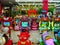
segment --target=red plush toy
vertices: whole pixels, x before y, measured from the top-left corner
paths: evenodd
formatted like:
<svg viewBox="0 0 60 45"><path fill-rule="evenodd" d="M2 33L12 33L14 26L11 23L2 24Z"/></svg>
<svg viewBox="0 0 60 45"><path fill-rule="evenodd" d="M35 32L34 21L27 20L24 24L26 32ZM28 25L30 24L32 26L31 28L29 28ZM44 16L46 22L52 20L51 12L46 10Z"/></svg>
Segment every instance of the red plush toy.
<svg viewBox="0 0 60 45"><path fill-rule="evenodd" d="M30 37L29 33L25 30L23 30L20 34L19 36L18 34L19 40L17 43L17 45L31 45L31 41L27 39Z"/></svg>
<svg viewBox="0 0 60 45"><path fill-rule="evenodd" d="M3 45L12 45L12 40L10 39Z"/></svg>
<svg viewBox="0 0 60 45"><path fill-rule="evenodd" d="M10 30L12 27L12 19L9 17L4 17L2 20L2 24L4 28L7 27L9 28L8 32L10 32Z"/></svg>

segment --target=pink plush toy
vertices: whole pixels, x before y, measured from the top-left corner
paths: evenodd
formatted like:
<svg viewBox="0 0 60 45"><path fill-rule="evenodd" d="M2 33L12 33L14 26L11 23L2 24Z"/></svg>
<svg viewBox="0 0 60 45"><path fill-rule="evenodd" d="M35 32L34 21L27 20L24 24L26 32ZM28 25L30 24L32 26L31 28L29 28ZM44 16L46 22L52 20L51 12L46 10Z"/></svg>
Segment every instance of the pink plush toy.
<svg viewBox="0 0 60 45"><path fill-rule="evenodd" d="M48 45L54 45L54 42L52 38L48 37L45 39L45 44Z"/></svg>

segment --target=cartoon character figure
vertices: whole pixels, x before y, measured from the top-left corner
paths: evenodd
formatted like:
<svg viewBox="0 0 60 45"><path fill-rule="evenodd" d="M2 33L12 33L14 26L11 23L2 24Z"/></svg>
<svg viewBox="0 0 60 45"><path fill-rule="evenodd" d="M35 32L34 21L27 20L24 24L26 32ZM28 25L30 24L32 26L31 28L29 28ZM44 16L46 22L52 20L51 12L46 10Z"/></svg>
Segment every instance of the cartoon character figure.
<svg viewBox="0 0 60 45"><path fill-rule="evenodd" d="M8 17L4 17L2 20L2 27L5 31L6 27L8 29L8 33L10 33L10 29L12 29L12 18Z"/></svg>
<svg viewBox="0 0 60 45"><path fill-rule="evenodd" d="M36 22L37 20L37 18L33 17L31 23L31 30L37 30L38 28L38 22Z"/></svg>
<svg viewBox="0 0 60 45"><path fill-rule="evenodd" d="M20 29L22 32L22 29L27 29L28 31L29 32L31 24L30 19L26 16L22 16L21 21L19 23Z"/></svg>
<svg viewBox="0 0 60 45"><path fill-rule="evenodd" d="M12 24L12 17L9 16L7 12L6 12L5 16L1 19L2 26L2 30L5 31L6 31L7 35L8 33L10 37L11 35L11 29L13 29Z"/></svg>
<svg viewBox="0 0 60 45"><path fill-rule="evenodd" d="M54 45L54 41L53 40L50 36L46 36L45 39L45 44L48 45Z"/></svg>
<svg viewBox="0 0 60 45"><path fill-rule="evenodd" d="M14 30L17 31L18 31L20 26L19 25L18 23L20 22L20 16L18 15L17 14L14 18L14 24L15 22Z"/></svg>
<svg viewBox="0 0 60 45"><path fill-rule="evenodd" d="M56 17L52 19L52 31L54 31L54 34L58 34L58 33L60 29L60 18Z"/></svg>
<svg viewBox="0 0 60 45"><path fill-rule="evenodd" d="M48 29L44 30L42 30L43 34L42 32L42 38L45 44L46 45L54 45L54 41L53 38L50 37L48 32L47 31ZM50 41L51 41L51 42L50 43Z"/></svg>
<svg viewBox="0 0 60 45"><path fill-rule="evenodd" d="M39 23L39 29L41 33L42 30L46 30L46 27L49 31L50 29L50 21L48 17L42 17Z"/></svg>
<svg viewBox="0 0 60 45"><path fill-rule="evenodd" d="M27 39L30 37L30 36L28 32L27 33L26 29L23 29L19 36L18 35L19 39L19 42L18 40L17 45L31 45L31 41Z"/></svg>

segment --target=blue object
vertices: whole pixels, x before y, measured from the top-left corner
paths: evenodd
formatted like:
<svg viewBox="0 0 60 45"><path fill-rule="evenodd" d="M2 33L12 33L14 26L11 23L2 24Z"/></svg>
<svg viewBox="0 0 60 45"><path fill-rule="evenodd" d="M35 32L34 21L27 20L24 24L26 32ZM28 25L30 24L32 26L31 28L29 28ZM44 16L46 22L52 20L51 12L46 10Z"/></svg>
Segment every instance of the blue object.
<svg viewBox="0 0 60 45"><path fill-rule="evenodd" d="M60 30L55 30L54 28L54 32L58 32Z"/></svg>
<svg viewBox="0 0 60 45"><path fill-rule="evenodd" d="M58 42L57 41L54 37L54 40L53 38L54 42Z"/></svg>
<svg viewBox="0 0 60 45"><path fill-rule="evenodd" d="M38 19L40 19L41 18L39 14Z"/></svg>
<svg viewBox="0 0 60 45"><path fill-rule="evenodd" d="M44 10L42 10L42 13L46 13L46 11Z"/></svg>
<svg viewBox="0 0 60 45"><path fill-rule="evenodd" d="M22 27L28 27L28 22L22 22Z"/></svg>
<svg viewBox="0 0 60 45"><path fill-rule="evenodd" d="M10 22L4 22L4 26L10 26Z"/></svg>
<svg viewBox="0 0 60 45"><path fill-rule="evenodd" d="M47 24L47 22L42 22L42 24Z"/></svg>
<svg viewBox="0 0 60 45"><path fill-rule="evenodd" d="M58 33L58 37L60 38L60 30Z"/></svg>
<svg viewBox="0 0 60 45"><path fill-rule="evenodd" d="M42 39L40 38L39 42L42 42Z"/></svg>
<svg viewBox="0 0 60 45"><path fill-rule="evenodd" d="M20 21L17 17L16 22L17 23Z"/></svg>

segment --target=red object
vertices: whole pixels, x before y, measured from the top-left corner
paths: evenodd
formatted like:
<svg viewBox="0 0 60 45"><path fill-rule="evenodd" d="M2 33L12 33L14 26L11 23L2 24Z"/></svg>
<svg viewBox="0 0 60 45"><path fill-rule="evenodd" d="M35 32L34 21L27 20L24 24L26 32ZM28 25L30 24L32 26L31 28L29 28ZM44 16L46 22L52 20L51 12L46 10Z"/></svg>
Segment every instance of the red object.
<svg viewBox="0 0 60 45"><path fill-rule="evenodd" d="M51 18L54 20L52 21L60 21L60 18L56 17Z"/></svg>
<svg viewBox="0 0 60 45"><path fill-rule="evenodd" d="M46 11L47 14L48 10L48 0L43 0L42 4L43 2L43 6L42 9Z"/></svg>
<svg viewBox="0 0 60 45"><path fill-rule="evenodd" d="M43 21L49 21L49 19L46 15L45 19L43 16L41 19Z"/></svg>
<svg viewBox="0 0 60 45"><path fill-rule="evenodd" d="M28 40L28 39L30 36L28 32L27 31L25 32L21 32L19 36L18 36L20 40L17 42L17 45L31 45L31 41Z"/></svg>
<svg viewBox="0 0 60 45"><path fill-rule="evenodd" d="M38 23L36 22L37 20L37 18L32 18L31 25L31 30L37 30L38 28Z"/></svg>
<svg viewBox="0 0 60 45"><path fill-rule="evenodd" d="M31 42L28 40L24 41L26 42L18 41L17 45L31 45Z"/></svg>
<svg viewBox="0 0 60 45"><path fill-rule="evenodd" d="M28 39L30 36L28 32L27 31L25 32L21 32L19 36L20 40L24 41ZM24 39L25 38L27 39Z"/></svg>
<svg viewBox="0 0 60 45"><path fill-rule="evenodd" d="M30 17L30 14L33 13L34 13L34 16L36 16L36 10L28 10L28 17Z"/></svg>
<svg viewBox="0 0 60 45"><path fill-rule="evenodd" d="M10 39L3 45L12 45L12 40Z"/></svg>
<svg viewBox="0 0 60 45"><path fill-rule="evenodd" d="M8 17L5 17L1 19L2 21L2 26L5 27L4 24L4 22L10 22L10 26L7 28L9 28L8 33L10 33L10 30L12 26L12 18Z"/></svg>
<svg viewBox="0 0 60 45"><path fill-rule="evenodd" d="M33 21L32 24L31 28L33 29L31 30L37 30L38 29L38 25L37 22Z"/></svg>
<svg viewBox="0 0 60 45"><path fill-rule="evenodd" d="M0 20L1 22L1 17Z"/></svg>
<svg viewBox="0 0 60 45"><path fill-rule="evenodd" d="M0 2L0 16L2 13L2 6Z"/></svg>

